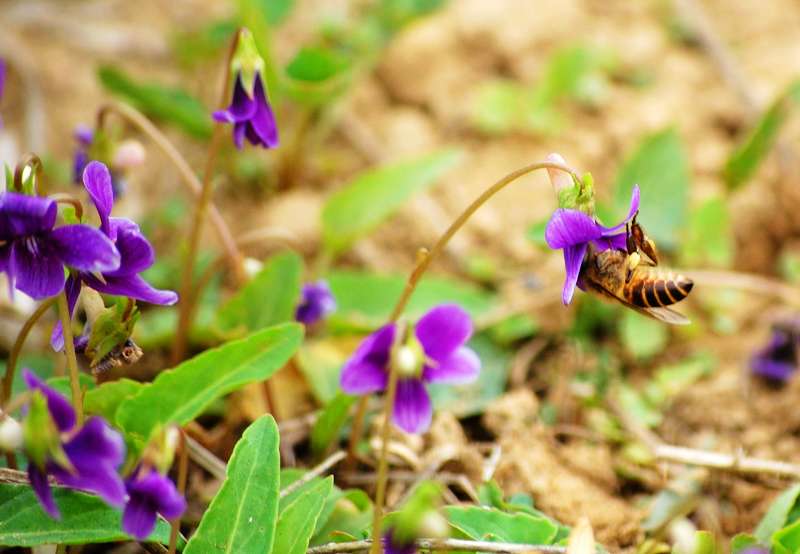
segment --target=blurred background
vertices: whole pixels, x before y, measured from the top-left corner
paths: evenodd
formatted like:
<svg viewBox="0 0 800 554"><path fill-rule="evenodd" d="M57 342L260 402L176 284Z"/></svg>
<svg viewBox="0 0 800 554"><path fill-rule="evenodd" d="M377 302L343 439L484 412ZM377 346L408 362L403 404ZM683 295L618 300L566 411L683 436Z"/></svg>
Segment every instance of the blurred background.
<svg viewBox="0 0 800 554"><path fill-rule="evenodd" d="M475 340L486 369L480 383L461 394L443 390L436 402L462 419L464 443L497 442L505 451L496 477L506 491L533 494L537 507L567 523L589 514L599 540L608 546L629 546L678 518L727 537L753 528L784 481L705 473L664 477L625 436L605 403L609 390L628 413L672 444L800 462L799 382L792 378L764 381L751 374L750 358L768 343L775 321L796 326L800 275L800 196L797 104L800 96L800 5L789 0L736 1L460 0L45 1L3 0L0 4L0 54L9 67L1 108L0 160L13 166L23 153L34 150L44 160L47 189L81 192L71 183L78 125L94 126L99 106L111 100L129 102L153 119L199 173L213 125L208 113L218 107L227 44L242 23L253 31L269 67L266 75L281 134L281 147L273 151L227 146L220 160L214 199L237 236L251 237L246 254L259 261L288 245L304 256L310 274L327 275L340 306L327 332L306 342L297 365L280 374L282 419L300 418L331 399L340 365L362 333L385 319L420 246L430 245L470 201L502 175L556 152L595 180L599 217L609 226L625 215L633 184L642 187L640 222L662 251L664 266L678 268L697 282L690 298L679 307L694 323L677 330L580 293L568 308L560 304L563 258L543 243L543 229L557 203L545 174L532 174L511 186L479 211L450 245L411 309L415 314L444 297L467 306L480 330ZM137 218L160 255L148 278L158 286L176 288L191 202L173 165L143 136L109 115L116 136L141 140L146 160L121 176L117 212ZM398 193L363 205L360 214L380 213L367 231L342 240L324 214L338 192L365 181ZM138 369L144 376L164 367L175 310L145 309L135 337L148 354ZM224 275L215 275L205 291L194 334L195 347L215 343L215 309L232 291ZM260 413L257 396L244 394L208 425L235 428ZM661 512L651 506L678 476L698 485ZM7 349L30 305L5 306L2 347ZM203 246L206 265L219 249L209 226Z"/></svg>

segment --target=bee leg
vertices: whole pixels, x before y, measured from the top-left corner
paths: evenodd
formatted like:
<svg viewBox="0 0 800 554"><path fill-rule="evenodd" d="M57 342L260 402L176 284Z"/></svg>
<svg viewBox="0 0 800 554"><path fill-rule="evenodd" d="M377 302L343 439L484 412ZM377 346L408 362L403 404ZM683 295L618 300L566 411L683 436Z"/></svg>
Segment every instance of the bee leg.
<svg viewBox="0 0 800 554"><path fill-rule="evenodd" d="M626 222L626 250L629 255L636 253L637 247L635 239L633 235L630 230L629 224Z"/></svg>

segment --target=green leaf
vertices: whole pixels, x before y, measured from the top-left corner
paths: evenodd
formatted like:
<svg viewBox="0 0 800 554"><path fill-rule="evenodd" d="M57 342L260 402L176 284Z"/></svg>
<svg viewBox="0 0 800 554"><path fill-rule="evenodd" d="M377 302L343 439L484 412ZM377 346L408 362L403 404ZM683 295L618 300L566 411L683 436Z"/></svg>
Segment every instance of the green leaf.
<svg viewBox="0 0 800 554"><path fill-rule="evenodd" d="M221 488L210 504L197 529L184 550L186 554L201 554L211 552L238 553L243 552L272 552L278 509L280 464L278 427L271 415L264 415L250 425L236 445L227 467L226 478Z"/></svg>
<svg viewBox="0 0 800 554"><path fill-rule="evenodd" d="M302 263L301 257L293 252L283 252L275 255L266 260L261 270L222 307L218 314L218 323L223 330L230 330L242 325L251 332L265 327L293 320L295 310L300 294Z"/></svg>
<svg viewBox="0 0 800 554"><path fill-rule="evenodd" d="M170 370L161 372L153 383L143 388L140 393L122 403L117 414L117 422L125 430L146 439L155 427L172 423L184 425L196 417L215 400L251 382L265 380L286 363L299 347L303 334L302 326L295 323L287 323L256 332L242 339L229 342L217 348L208 350Z"/></svg>
<svg viewBox="0 0 800 554"><path fill-rule="evenodd" d="M786 91L777 98L774 102L764 113L755 125L744 142L733 152L727 161L724 172L724 177L729 189L736 189L748 180L754 173L774 144L781 129L787 120L792 107L800 101L800 81L795 81L790 84Z"/></svg>
<svg viewBox="0 0 800 554"><path fill-rule="evenodd" d="M732 554L738 554L742 550L748 547L757 545L758 541L755 536L744 533L740 533L731 538L731 545L730 550Z"/></svg>
<svg viewBox="0 0 800 554"><path fill-rule="evenodd" d="M642 315L632 310L624 310L619 329L620 339L628 353L639 360L646 360L661 352L667 345L669 338L669 330L665 324Z"/></svg>
<svg viewBox="0 0 800 554"><path fill-rule="evenodd" d="M326 278L337 301L337 310L330 318L330 324L348 322L369 329L382 325L387 319L405 287L407 275L378 274L360 271L339 270L327 273ZM474 318L484 315L493 308L495 296L476 286L451 279L435 277L421 279L403 314L415 320L432 307L444 303L455 303L461 306Z"/></svg>
<svg viewBox="0 0 800 554"><path fill-rule="evenodd" d="M72 392L70 378L65 376L59 376L46 379L46 383L55 390L69 399L72 397ZM79 373L79 382L80 388L88 393L95 389L95 382L91 375L83 373Z"/></svg>
<svg viewBox="0 0 800 554"><path fill-rule="evenodd" d="M733 241L731 219L727 203L721 198L711 198L692 210L689 216L688 233L680 251L683 265L728 267L732 263L733 253Z"/></svg>
<svg viewBox="0 0 800 554"><path fill-rule="evenodd" d="M98 76L104 88L129 102L149 116L176 124L190 134L198 138L207 138L211 135L212 121L209 110L197 99L182 89L172 88L153 83L139 84L122 71L112 66L103 66L98 71Z"/></svg>
<svg viewBox="0 0 800 554"><path fill-rule="evenodd" d="M283 22L290 13L294 6L294 0L258 0L261 5L266 17L267 21L274 26L278 25Z"/></svg>
<svg viewBox="0 0 800 554"><path fill-rule="evenodd" d="M312 82L318 82L326 80L332 77L349 65L345 60L328 49L317 47L306 47L301 49L287 66L286 69L287 75L295 79Z"/></svg>
<svg viewBox="0 0 800 554"><path fill-rule="evenodd" d="M775 533L772 538L772 544L776 551L780 551L781 546L787 552L795 553L800 552L800 520L776 532Z"/></svg>
<svg viewBox="0 0 800 554"><path fill-rule="evenodd" d="M619 389L619 401L623 409L636 421L648 427L657 427L661 422L663 418L662 414L650 404L646 398L635 389L627 384L622 384Z"/></svg>
<svg viewBox="0 0 800 554"><path fill-rule="evenodd" d="M774 500L754 531L754 534L759 541L764 544L769 544L773 534L786 525L789 515L793 508L798 502L798 498L800 495L800 484L795 484L784 491Z"/></svg>
<svg viewBox="0 0 800 554"><path fill-rule="evenodd" d="M330 515L325 519L325 509L317 522L317 528L311 540L310 545L315 546L332 542L360 539L368 536L373 513L372 504L368 495L361 489L351 489L342 492L336 500Z"/></svg>
<svg viewBox="0 0 800 554"><path fill-rule="evenodd" d="M472 123L480 131L489 134L501 134L510 132L518 128L520 124L520 114L527 110L526 102L530 92L517 82L512 80L491 79L481 84L477 90L471 112Z"/></svg>
<svg viewBox="0 0 800 554"><path fill-rule="evenodd" d="M346 91L352 80L351 61L332 49L322 46L303 47L286 67L286 79L282 82L283 90L289 97L298 102L312 107L329 104L339 96Z"/></svg>
<svg viewBox="0 0 800 554"><path fill-rule="evenodd" d="M497 509L473 506L446 506L444 510L446 517L451 525L474 540L546 545L552 542L558 531L558 527L548 519L520 512L512 514L502 512Z"/></svg>
<svg viewBox="0 0 800 554"><path fill-rule="evenodd" d="M676 247L678 234L686 223L686 215L689 181L690 182L688 160L681 140L675 129L668 129L647 137L642 141L634 153L627 159L618 173L614 186L615 211L620 218L627 213L630 203L631 189L636 183L641 187L640 222L660 247L671 248Z"/></svg>
<svg viewBox="0 0 800 554"><path fill-rule="evenodd" d="M87 414L95 415L99 415L111 422L115 422L117 411L122 402L136 395L145 385L139 382L124 378L116 381L103 383L98 387L87 392L84 396L84 408Z"/></svg>
<svg viewBox="0 0 800 554"><path fill-rule="evenodd" d="M548 247L545 237L545 230L549 222L549 218L536 222L529 227L526 233L526 237L534 244L543 248Z"/></svg>
<svg viewBox="0 0 800 554"><path fill-rule="evenodd" d="M275 534L275 544L272 552L284 554L305 554L310 540L327 499L331 492L333 483L333 477L328 477L311 484L295 499L282 510L279 516Z"/></svg>
<svg viewBox="0 0 800 554"><path fill-rule="evenodd" d="M370 232L396 211L414 194L434 184L441 176L455 165L461 158L460 151L444 150L435 153L385 166L362 173L342 189L333 194L328 200L322 211L323 238L325 246L331 253L336 254L345 250L355 241Z"/></svg>
<svg viewBox="0 0 800 554"><path fill-rule="evenodd" d="M323 454L328 448L331 443L338 439L341 429L346 421L351 407L358 398L340 392L327 404L316 421L312 429L310 438L312 451L316 456Z"/></svg>
<svg viewBox="0 0 800 554"><path fill-rule="evenodd" d="M121 529L121 512L117 509L107 506L100 498L62 487L52 487L53 495L63 517L59 520L54 520L43 511L31 487L26 485L8 484L0 484L0 544L7 546L33 546L45 544L82 544L131 540ZM170 528L165 521L159 520L153 533L147 541L167 544L169 540Z"/></svg>

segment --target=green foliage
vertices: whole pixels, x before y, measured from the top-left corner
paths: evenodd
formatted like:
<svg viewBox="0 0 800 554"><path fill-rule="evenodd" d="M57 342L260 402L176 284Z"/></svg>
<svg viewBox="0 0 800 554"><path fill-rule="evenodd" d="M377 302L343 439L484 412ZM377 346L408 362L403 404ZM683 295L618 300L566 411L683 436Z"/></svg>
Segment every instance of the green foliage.
<svg viewBox="0 0 800 554"><path fill-rule="evenodd" d="M745 140L731 155L727 161L724 173L724 177L730 189L736 189L747 181L754 173L774 144L782 127L786 122L792 109L800 100L800 81L794 81L789 86L773 103L764 113L755 125Z"/></svg>
<svg viewBox="0 0 800 554"><path fill-rule="evenodd" d="M323 46L308 46L301 49L285 68L285 78L282 83L283 91L296 102L310 106L319 106L331 103L333 99L339 97L350 85L352 76L351 61L333 49Z"/></svg>
<svg viewBox="0 0 800 554"><path fill-rule="evenodd" d="M526 313L521 313L510 316L497 323L487 330L495 342L503 346L509 346L515 342L535 335L539 329L539 324L532 316Z"/></svg>
<svg viewBox="0 0 800 554"><path fill-rule="evenodd" d="M327 503L320 516L313 536L310 542L310 546L315 546L332 542L339 542L364 538L368 535L373 513L373 507L368 495L361 489L350 489L343 492L334 486L334 491L329 495Z"/></svg>
<svg viewBox="0 0 800 554"><path fill-rule="evenodd" d="M616 212L619 218L628 211L632 186L638 184L641 189L640 220L644 226L647 233L661 246L667 248L675 248L681 230L687 221L687 208L688 190L690 181L688 161L681 139L675 129L668 129L644 138L636 150L625 162L618 172L614 187L614 201Z"/></svg>
<svg viewBox="0 0 800 554"><path fill-rule="evenodd" d="M772 543L773 551L777 554L787 554L800 552L800 521L796 521L773 534Z"/></svg>
<svg viewBox="0 0 800 554"><path fill-rule="evenodd" d="M798 501L800 497L800 484L795 484L784 491L774 500L754 531L754 534L758 541L764 544L769 544L774 534L786 525L791 523L789 517L792 512L794 507L798 505Z"/></svg>
<svg viewBox="0 0 800 554"><path fill-rule="evenodd" d="M53 487L53 495L63 517L59 520L53 519L42 510L30 485L0 484L0 544L7 546L33 546L45 544L80 544L131 540L121 529L121 514L119 510L108 506L97 497L61 487ZM169 543L170 526L164 520L159 520L155 530L148 540L152 542Z"/></svg>
<svg viewBox="0 0 800 554"><path fill-rule="evenodd" d="M416 158L369 170L359 175L351 182L330 197L323 208L322 217L323 239L326 249L333 254L341 253L357 240L374 229L397 210L414 194L434 184L443 174L454 166L461 158L460 152L452 150L444 150Z"/></svg>
<svg viewBox="0 0 800 554"><path fill-rule="evenodd" d="M302 263L301 257L293 252L284 252L273 256L266 260L261 270L224 305L219 311L217 319L219 325L224 331L243 326L246 331L256 331L268 326L293 320L295 310L300 294Z"/></svg>
<svg viewBox="0 0 800 554"><path fill-rule="evenodd" d="M602 101L607 87L606 73L615 66L615 58L609 52L595 46L577 45L559 50L550 58L540 80L532 87L509 80L490 80L483 84L478 90L472 113L473 124L481 131L494 134L516 131L549 133L556 132L565 125L564 116L557 111L559 101L565 98L572 99L584 104L595 105Z"/></svg>
<svg viewBox="0 0 800 554"><path fill-rule="evenodd" d="M713 534L708 531L697 531L695 534L695 544L693 554L717 554L720 552Z"/></svg>
<svg viewBox="0 0 800 554"><path fill-rule="evenodd" d="M533 544L551 544L555 538L559 528L548 519L520 512L512 514L506 513L493 508L489 508L474 506L446 506L444 510L450 525L473 540Z"/></svg>
<svg viewBox="0 0 800 554"><path fill-rule="evenodd" d="M275 533L275 543L272 551L276 554L304 554L308 547L309 542L325 506L326 502L332 491L333 477L322 479L317 479L302 487L299 494L285 506L281 506Z"/></svg>
<svg viewBox="0 0 800 554"><path fill-rule="evenodd" d="M86 349L86 353L91 356L91 365L95 366L107 355L113 350L124 343L131 335L139 317L139 311L135 304L128 308L127 304L133 300L119 298L112 306L101 311L92 325L89 339Z"/></svg>
<svg viewBox="0 0 800 554"><path fill-rule="evenodd" d="M328 402L317 419L312 429L310 439L312 452L317 456L322 455L335 440L338 439L341 429L347 419L351 407L356 402L357 398L340 392Z"/></svg>
<svg viewBox="0 0 800 554"><path fill-rule="evenodd" d="M339 392L339 374L343 363L350 356L357 346L357 341L353 337L330 336L319 338L311 338L302 344L296 358L297 366L303 374L314 396L318 402L328 405Z"/></svg>
<svg viewBox="0 0 800 554"><path fill-rule="evenodd" d="M59 376L46 379L47 384L66 397L71 398L72 391L71 388L70 378L65 376ZM79 383L82 390L90 392L96 387L95 381L92 376L84 373L79 373Z"/></svg>
<svg viewBox="0 0 800 554"><path fill-rule="evenodd" d="M407 275L397 275L379 274L353 270L337 270L327 274L326 278L337 301L337 311L329 318L332 325L343 325L347 323L353 326L369 329L375 328L385 323L405 287ZM444 303L457 303L474 318L484 315L494 306L494 296L473 285L446 278L423 278L419 283L403 314L415 320L432 307Z"/></svg>
<svg viewBox="0 0 800 554"><path fill-rule="evenodd" d="M153 382L145 387L135 396L125 401L120 405L117 415L117 424L126 431L146 440L154 428L171 423L184 425L196 417L215 400L250 382L265 380L286 363L299 347L303 334L303 327L295 323L287 323L256 332L243 339L229 342L217 348L208 350L170 370L161 372Z"/></svg>
<svg viewBox="0 0 800 554"><path fill-rule="evenodd" d="M730 550L732 554L738 554L742 550L748 547L758 545L758 540L754 536L742 533L735 535L731 540L731 546Z"/></svg>
<svg viewBox="0 0 800 554"><path fill-rule="evenodd" d="M534 244L543 248L549 248L545 239L545 230L550 219L548 218L534 223L529 227L526 233L526 237Z"/></svg>
<svg viewBox="0 0 800 554"><path fill-rule="evenodd" d="M265 415L251 424L237 443L227 467L226 479L205 513L197 529L185 549L186 554L213 552L237 553L242 552L271 552L275 536L278 509L280 464L278 427L271 415Z"/></svg>
<svg viewBox="0 0 800 554"><path fill-rule="evenodd" d="M125 378L116 381L106 382L95 388L86 392L84 396L84 409L87 414L95 415L99 415L111 422L116 421L116 414L121 403L137 394L145 385L141 383Z"/></svg>
<svg viewBox="0 0 800 554"><path fill-rule="evenodd" d="M620 324L618 329L621 341L627 352L635 358L641 360L649 359L663 350L669 341L669 331L667 326L663 323L649 318L632 310L624 310Z"/></svg>
<svg viewBox="0 0 800 554"><path fill-rule="evenodd" d="M715 197L707 200L690 211L687 231L687 235L680 250L683 265L728 267L732 263L734 245L733 244L731 218L728 206L724 199Z"/></svg>
<svg viewBox="0 0 800 554"><path fill-rule="evenodd" d="M168 87L154 83L139 83L117 68L110 66L103 66L98 71L98 78L105 89L129 102L149 116L175 124L191 135L198 138L207 138L211 135L212 123L209 110L198 100L182 89Z"/></svg>

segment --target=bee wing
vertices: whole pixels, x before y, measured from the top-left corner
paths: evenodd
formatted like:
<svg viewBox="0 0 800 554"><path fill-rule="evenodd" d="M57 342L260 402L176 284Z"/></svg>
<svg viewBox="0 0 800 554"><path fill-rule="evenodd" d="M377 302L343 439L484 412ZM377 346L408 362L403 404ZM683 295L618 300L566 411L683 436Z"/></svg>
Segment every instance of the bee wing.
<svg viewBox="0 0 800 554"><path fill-rule="evenodd" d="M588 281L585 283L602 296L613 299L627 307L636 311L641 314L663 322L675 325L686 325L691 322L688 318L676 311L666 307L657 307L645 308L634 305L628 302L624 299L614 294L600 284L595 282Z"/></svg>

